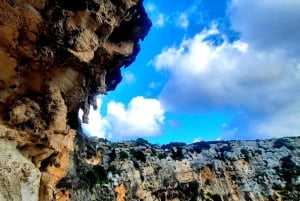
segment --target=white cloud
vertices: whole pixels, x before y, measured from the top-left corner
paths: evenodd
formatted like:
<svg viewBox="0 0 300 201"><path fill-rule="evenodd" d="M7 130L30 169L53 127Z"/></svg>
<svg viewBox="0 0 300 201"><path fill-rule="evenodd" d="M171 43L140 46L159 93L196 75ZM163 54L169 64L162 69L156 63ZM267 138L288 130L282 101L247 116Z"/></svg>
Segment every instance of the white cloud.
<svg viewBox="0 0 300 201"><path fill-rule="evenodd" d="M164 110L162 106L158 100L154 99L147 99L141 96L139 96L132 99L126 108L124 104L116 102L111 102L108 104L107 115L106 119L113 125L111 132L113 139L118 138L123 139L135 137L139 137L154 136L160 134L162 127L164 123Z"/></svg>
<svg viewBox="0 0 300 201"><path fill-rule="evenodd" d="M200 137L195 138L192 142L192 143L201 142L202 141Z"/></svg>
<svg viewBox="0 0 300 201"><path fill-rule="evenodd" d="M204 19L203 13L201 12L201 8L202 2L197 0L193 2L190 6L182 6L182 9L176 10L174 10L174 12L163 13L162 10L166 10L159 7L159 4L154 4L153 2L149 2L145 4L145 7L148 14L153 23L153 26L157 28L161 28L167 25L170 26L175 26L179 28L186 29L188 28L189 24L190 24L189 19L193 19L193 22L197 24L203 24L205 20Z"/></svg>
<svg viewBox="0 0 300 201"><path fill-rule="evenodd" d="M165 15L161 13L157 15L154 22L154 26L159 27L163 27L165 23L166 19Z"/></svg>
<svg viewBox="0 0 300 201"><path fill-rule="evenodd" d="M150 2L145 5L145 10L146 8L147 13L151 13L155 11L157 9L155 5L152 3Z"/></svg>
<svg viewBox="0 0 300 201"><path fill-rule="evenodd" d="M164 14L160 12L159 14L158 11L155 15L154 13L150 14L150 15L154 23L153 24L154 26L159 28L165 26L166 24L171 25L169 24L174 25L180 28L187 29L189 25L189 13L175 13L167 16Z"/></svg>
<svg viewBox="0 0 300 201"><path fill-rule="evenodd" d="M164 26L168 18L165 14L162 13L158 7L154 4L150 2L148 2L145 6L145 8L152 22L154 27L160 28Z"/></svg>
<svg viewBox="0 0 300 201"><path fill-rule="evenodd" d="M106 115L102 116L100 112L101 102L100 98L97 99L98 105L99 106L97 111L94 111L91 107L89 118L89 124L82 124L84 131L92 136L95 136L115 141L118 140L126 140L141 137L153 136L161 134L164 123L164 110L160 102L156 99L149 99L139 96L132 99L129 103L127 107L122 103L112 101L108 103ZM83 116L82 115L82 111L80 109L79 117Z"/></svg>
<svg viewBox="0 0 300 201"><path fill-rule="evenodd" d="M223 138L238 138L239 136L246 136L252 139L255 135L262 137L270 137L288 135L296 135L300 128L300 107L296 107L300 100L299 88L300 84L300 72L297 66L300 60L287 56L289 49L284 49L264 50L252 45L252 41L248 41L238 40L233 43L228 42L225 36L221 34L215 25L211 29L205 30L189 39L184 39L179 47L172 47L164 49L154 60L153 63L157 70L165 70L169 72L171 76L160 96L160 99L166 109L172 110L193 111L210 111L220 109L226 106L237 111L244 111L243 118L228 125L227 131L231 130L230 134L222 135ZM221 45L216 46L207 39L218 34L225 40Z"/></svg>
<svg viewBox="0 0 300 201"><path fill-rule="evenodd" d="M189 25L188 15L185 13L183 13L179 15L177 20L177 24L178 26L183 28L186 29Z"/></svg>
<svg viewBox="0 0 300 201"><path fill-rule="evenodd" d="M231 23L234 29L241 32L242 38L247 41L251 41L251 45L256 48L273 51L275 49L290 49L284 52L292 56L299 57L300 51L299 42L300 44L300 0L261 0L257 1L249 0L232 0L228 12L230 15Z"/></svg>
<svg viewBox="0 0 300 201"><path fill-rule="evenodd" d="M299 136L300 134L299 130L300 118L300 103L295 101L283 107L280 107L268 114L264 113L258 114L249 113L240 115L229 125L224 128L224 133L220 137L220 139L248 139L254 139L269 138L289 136Z"/></svg>
<svg viewBox="0 0 300 201"><path fill-rule="evenodd" d="M102 117L100 113L100 109L102 104L102 100L100 96L97 97L97 101L98 109L94 111L92 107L90 107L89 120L89 124L82 124L82 129L83 127L84 132L88 132L91 136L96 136L100 138L105 138L106 136L106 131L110 126L109 122L108 122ZM81 120L83 112L80 108L79 113L79 117Z"/></svg>
<svg viewBox="0 0 300 201"><path fill-rule="evenodd" d="M136 81L136 79L134 75L135 74L133 74L130 72L125 72L123 75L124 82L128 83L129 84L130 84Z"/></svg>
<svg viewBox="0 0 300 201"><path fill-rule="evenodd" d="M299 136L300 135L299 126L300 120L299 122L300 114L299 115L300 107L300 102L294 102L284 108L278 108L278 112L275 112L274 114L267 117L265 119L263 122L258 122L255 126L253 131L259 135L257 137L261 136L272 137L295 136Z"/></svg>
<svg viewBox="0 0 300 201"><path fill-rule="evenodd" d="M162 86L162 83L160 82L156 82L152 81L149 85L149 88L152 89L157 89L157 88ZM299 66L300 66L300 65L299 64ZM300 70L300 67L299 68Z"/></svg>
<svg viewBox="0 0 300 201"><path fill-rule="evenodd" d="M153 3L149 2L150 3L147 3L145 7L148 14L150 18L153 23L153 26L159 28L163 27L165 24L167 20L167 17L161 12L160 11Z"/></svg>

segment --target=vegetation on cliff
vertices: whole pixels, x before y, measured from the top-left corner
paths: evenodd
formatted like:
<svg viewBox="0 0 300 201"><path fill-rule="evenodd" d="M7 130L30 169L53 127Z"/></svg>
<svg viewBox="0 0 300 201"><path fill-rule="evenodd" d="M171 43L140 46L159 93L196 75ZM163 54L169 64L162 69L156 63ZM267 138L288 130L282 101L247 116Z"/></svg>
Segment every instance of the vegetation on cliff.
<svg viewBox="0 0 300 201"><path fill-rule="evenodd" d="M116 200L118 195L114 189L119 186L126 188L126 200L134 201L139 200L151 200L155 201L170 200L183 200L190 201L211 200L215 201L226 200L276 200L280 199L287 200L297 200L299 195L300 175L300 162L298 156L300 152L300 138L284 138L268 140L246 141L231 141L199 142L191 144L177 143L172 143L160 146L152 144L143 139L138 139L134 141L112 143L106 140L81 136L84 140L77 140L77 148L72 156L75 165L66 178L71 186L60 183L61 188L71 189L71 196L73 200L80 200L83 193L87 196L95 197L100 200ZM86 163L87 159L96 156L99 151L101 160L97 165ZM95 182L95 178L100 178L94 168L102 167L100 173L104 176L101 181ZM91 170L96 172L85 180L76 179L83 174L87 175ZM95 195L96 190L102 192L105 196L100 193ZM285 146L277 145L283 141Z"/></svg>

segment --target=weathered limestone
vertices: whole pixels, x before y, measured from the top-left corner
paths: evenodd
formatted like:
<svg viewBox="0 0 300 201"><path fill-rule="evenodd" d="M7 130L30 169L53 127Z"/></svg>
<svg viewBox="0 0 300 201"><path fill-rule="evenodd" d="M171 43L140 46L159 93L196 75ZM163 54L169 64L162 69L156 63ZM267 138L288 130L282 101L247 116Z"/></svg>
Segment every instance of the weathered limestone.
<svg viewBox="0 0 300 201"><path fill-rule="evenodd" d="M72 152L74 139L79 123L76 115L80 107L85 108L84 121L88 123L88 114L90 107L97 108L95 96L114 89L122 79L120 68L131 64L139 51L139 41L144 38L150 29L151 23L146 14L141 0L102 1L96 0L0 0L0 7L0 150L0 183L0 201L32 201L36 200L47 201L69 201L69 192L55 187L58 183L67 173L70 152Z"/></svg>
<svg viewBox="0 0 300 201"><path fill-rule="evenodd" d="M73 201L81 201L84 195L95 200L112 201L126 200L131 201L170 201L180 201L193 200L197 201L208 200L227 200L234 201L297 200L300 195L298 190L300 186L300 137L255 141L210 142L203 142L186 145L178 143L162 146L164 147L154 146L145 142L143 144L135 142L111 143L101 139L89 139L79 134L75 151L72 155L72 166L67 175L59 185L69 191ZM100 162L93 164L90 160ZM88 175L93 175L93 179Z"/></svg>

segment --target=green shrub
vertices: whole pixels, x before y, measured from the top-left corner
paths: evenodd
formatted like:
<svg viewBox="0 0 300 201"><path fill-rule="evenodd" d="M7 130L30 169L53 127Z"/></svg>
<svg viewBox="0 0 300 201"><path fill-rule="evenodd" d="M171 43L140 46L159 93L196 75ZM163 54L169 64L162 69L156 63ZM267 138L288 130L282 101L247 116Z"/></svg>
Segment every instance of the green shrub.
<svg viewBox="0 0 300 201"><path fill-rule="evenodd" d="M116 152L114 148L111 152L110 154L109 152L110 161L114 161L116 157Z"/></svg>
<svg viewBox="0 0 300 201"><path fill-rule="evenodd" d="M210 148L210 144L207 142L202 141L194 143L193 144L193 149L196 151L194 152L201 153L203 149L209 150L208 149Z"/></svg>
<svg viewBox="0 0 300 201"><path fill-rule="evenodd" d="M207 195L214 201L222 201L222 199L220 195L218 194L212 194L208 192Z"/></svg>
<svg viewBox="0 0 300 201"><path fill-rule="evenodd" d="M120 150L119 156L120 160L124 160L129 158L129 156L127 152L122 150L121 152Z"/></svg>
<svg viewBox="0 0 300 201"><path fill-rule="evenodd" d="M282 200L293 201L299 201L300 199L299 200L300 196L300 192L296 190L296 191L291 192L287 191L281 191L280 193L282 196Z"/></svg>
<svg viewBox="0 0 300 201"><path fill-rule="evenodd" d="M153 148L151 148L151 156L155 157L157 153L157 151Z"/></svg>
<svg viewBox="0 0 300 201"><path fill-rule="evenodd" d="M188 187L188 191L190 191L191 196L190 194L191 199L189 200L193 201L197 201L197 198L199 193L198 188L199 190L199 183L197 181L194 181L190 182Z"/></svg>
<svg viewBox="0 0 300 201"><path fill-rule="evenodd" d="M133 157L143 162L146 162L146 157L144 153L140 150L132 150L131 153Z"/></svg>
<svg viewBox="0 0 300 201"><path fill-rule="evenodd" d="M168 156L167 155L164 151L163 153L159 153L158 156L159 159L164 159Z"/></svg>
<svg viewBox="0 0 300 201"><path fill-rule="evenodd" d="M136 146L142 145L141 146L149 145L150 143L146 140L142 138L137 138L135 142Z"/></svg>
<svg viewBox="0 0 300 201"><path fill-rule="evenodd" d="M198 192L199 184L197 181L193 181L189 183L189 190L192 192Z"/></svg>
<svg viewBox="0 0 300 201"><path fill-rule="evenodd" d="M71 189L72 187L72 178L68 177L65 177L61 179L56 186L56 187L60 188L64 188Z"/></svg>
<svg viewBox="0 0 300 201"><path fill-rule="evenodd" d="M97 179L101 181L107 180L107 173L103 166L99 165L95 165L93 168L94 171L97 175Z"/></svg>
<svg viewBox="0 0 300 201"><path fill-rule="evenodd" d="M254 151L256 152L254 153L261 155L262 153L262 151L258 149Z"/></svg>
<svg viewBox="0 0 300 201"><path fill-rule="evenodd" d="M292 146L287 138L280 138L278 139L277 139L274 141L273 148L280 148L284 146L289 149L292 150L294 150L295 149L293 145Z"/></svg>
<svg viewBox="0 0 300 201"><path fill-rule="evenodd" d="M113 174L119 174L120 175L121 174L121 170L117 169L114 165L110 165L107 170L107 172L111 172Z"/></svg>
<svg viewBox="0 0 300 201"><path fill-rule="evenodd" d="M105 169L100 165L95 165L97 166L93 166L92 170L90 170L87 172L83 174L80 174L79 177L81 180L87 183L92 187L96 184L110 183L109 182L109 180L107 178L107 173Z"/></svg>
<svg viewBox="0 0 300 201"><path fill-rule="evenodd" d="M247 162L250 158L250 154L249 150L248 150L244 148L243 148L240 150L241 152L245 157L245 158Z"/></svg>
<svg viewBox="0 0 300 201"><path fill-rule="evenodd" d="M220 149L219 147L219 151L223 153L224 152L232 152L232 147L229 145L226 145L222 146Z"/></svg>
<svg viewBox="0 0 300 201"><path fill-rule="evenodd" d="M182 192L184 200L193 201L197 201L197 199L199 195L199 183L197 181L193 181L185 184L181 183L179 183L176 189Z"/></svg>
<svg viewBox="0 0 300 201"><path fill-rule="evenodd" d="M293 178L298 178L296 177L300 176L300 167L292 160L292 156L289 155L289 156L284 157L280 159L281 161L281 168L278 168L279 175L283 177L283 178L286 182L287 186L287 189L292 189L293 187L293 186L292 182Z"/></svg>
<svg viewBox="0 0 300 201"><path fill-rule="evenodd" d="M180 147L175 148L177 149L172 148L171 152L171 156L173 159L174 160L180 160L184 159L184 156L182 152L182 148Z"/></svg>
<svg viewBox="0 0 300 201"><path fill-rule="evenodd" d="M96 172L92 170L88 171L85 175L82 175L82 178L80 178L88 182L91 188L92 187L95 185L95 184L100 182L100 181L97 176Z"/></svg>
<svg viewBox="0 0 300 201"><path fill-rule="evenodd" d="M138 162L134 160L133 159L133 164L135 168L135 169L139 169L140 166Z"/></svg>
<svg viewBox="0 0 300 201"><path fill-rule="evenodd" d="M95 165L93 168L93 170L89 172L93 172L91 176L94 176L97 184L108 183L109 183L108 179L107 178L107 173L105 169L100 165ZM91 179L93 178L88 177Z"/></svg>
<svg viewBox="0 0 300 201"><path fill-rule="evenodd" d="M222 199L220 195L218 194L213 194L212 197L213 201L222 201Z"/></svg>
<svg viewBox="0 0 300 201"><path fill-rule="evenodd" d="M186 143L176 142L171 142L171 143L164 145L161 146L162 149L173 149L171 148L176 147L177 148L178 147L182 147L186 146Z"/></svg>

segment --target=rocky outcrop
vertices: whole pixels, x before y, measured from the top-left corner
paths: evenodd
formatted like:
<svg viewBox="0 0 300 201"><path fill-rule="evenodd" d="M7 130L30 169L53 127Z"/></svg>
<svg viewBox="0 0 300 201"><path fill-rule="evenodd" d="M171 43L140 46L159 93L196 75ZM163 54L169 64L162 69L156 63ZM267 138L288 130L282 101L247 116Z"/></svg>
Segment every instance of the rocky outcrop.
<svg viewBox="0 0 300 201"><path fill-rule="evenodd" d="M300 197L300 137L272 139L271 140L214 142L200 142L187 145L183 143L173 143L161 146L153 145L142 139L130 142L114 143L101 139L89 138L79 134L76 141L75 150L72 154L67 176L57 186L63 190L68 191L71 199L75 201L88 200L115 201L203 201L264 201L268 200L285 201L298 201ZM90 164L90 159L94 159L97 163Z"/></svg>
<svg viewBox="0 0 300 201"><path fill-rule="evenodd" d="M90 106L97 108L95 96L99 94L106 94L108 90L113 90L121 80L120 67L131 65L139 51L139 40L144 38L149 30L151 23L146 14L141 0L121 0L117 1L85 0L0 0L0 153L0 201L69 200L67 193L56 188L56 184L66 175L69 158L69 154L73 149L73 143L78 124L77 119L77 113L80 107L84 110L83 121L87 123Z"/></svg>

